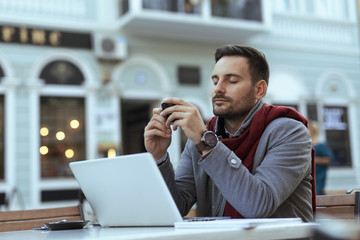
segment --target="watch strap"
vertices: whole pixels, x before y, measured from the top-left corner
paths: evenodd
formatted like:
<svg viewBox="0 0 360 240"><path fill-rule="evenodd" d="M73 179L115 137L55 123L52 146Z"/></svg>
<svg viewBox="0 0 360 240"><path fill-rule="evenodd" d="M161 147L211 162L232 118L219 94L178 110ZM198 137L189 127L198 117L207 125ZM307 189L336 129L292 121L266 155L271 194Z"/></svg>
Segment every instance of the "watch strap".
<svg viewBox="0 0 360 240"><path fill-rule="evenodd" d="M196 144L196 146L197 150L201 153L205 150L211 150L214 146L212 147L206 144L204 136L207 132L211 132L207 130L203 132L202 135L200 143Z"/></svg>
<svg viewBox="0 0 360 240"><path fill-rule="evenodd" d="M195 145L197 150L202 154L202 152L205 150L210 148L202 141L199 141L201 142Z"/></svg>

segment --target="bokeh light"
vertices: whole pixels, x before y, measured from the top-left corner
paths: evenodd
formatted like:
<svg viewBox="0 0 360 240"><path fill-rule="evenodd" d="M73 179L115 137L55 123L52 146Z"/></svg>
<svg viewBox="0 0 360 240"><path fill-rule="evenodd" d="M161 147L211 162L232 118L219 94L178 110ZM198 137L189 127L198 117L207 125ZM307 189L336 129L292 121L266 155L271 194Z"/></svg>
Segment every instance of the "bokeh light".
<svg viewBox="0 0 360 240"><path fill-rule="evenodd" d="M66 158L71 159L69 158L73 158L74 154L74 151L71 149L67 149L65 152L65 154Z"/></svg>
<svg viewBox="0 0 360 240"><path fill-rule="evenodd" d="M40 154L42 155L46 155L49 151L47 146L41 146L40 149Z"/></svg>
<svg viewBox="0 0 360 240"><path fill-rule="evenodd" d="M47 136L49 133L49 129L46 127L42 127L40 130L40 135L43 136Z"/></svg>
<svg viewBox="0 0 360 240"><path fill-rule="evenodd" d="M58 131L56 134L56 138L60 141L64 140L65 138L65 133L62 131Z"/></svg>
<svg viewBox="0 0 360 240"><path fill-rule="evenodd" d="M70 124L71 128L76 129L80 126L80 122L78 120L74 119L72 120L71 120Z"/></svg>

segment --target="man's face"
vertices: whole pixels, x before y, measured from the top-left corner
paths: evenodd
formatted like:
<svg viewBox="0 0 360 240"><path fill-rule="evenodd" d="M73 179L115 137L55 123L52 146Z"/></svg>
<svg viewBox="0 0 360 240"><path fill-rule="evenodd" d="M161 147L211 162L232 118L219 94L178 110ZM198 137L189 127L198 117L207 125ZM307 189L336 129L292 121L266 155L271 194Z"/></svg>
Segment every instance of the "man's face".
<svg viewBox="0 0 360 240"><path fill-rule="evenodd" d="M250 76L248 61L245 57L237 56L224 56L215 65L212 76L213 86L211 96L212 94L213 114L229 120L243 120L257 101L251 79L251 74Z"/></svg>

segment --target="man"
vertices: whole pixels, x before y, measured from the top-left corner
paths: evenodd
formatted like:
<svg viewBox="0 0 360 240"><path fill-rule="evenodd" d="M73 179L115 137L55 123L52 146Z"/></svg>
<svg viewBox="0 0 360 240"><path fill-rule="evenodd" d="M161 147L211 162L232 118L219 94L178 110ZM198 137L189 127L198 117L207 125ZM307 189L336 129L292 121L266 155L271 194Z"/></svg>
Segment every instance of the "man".
<svg viewBox="0 0 360 240"><path fill-rule="evenodd" d="M269 76L268 65L264 55L255 49L245 46L232 45L218 48L215 54L215 65L212 76L213 87L211 91L214 117L205 125L197 108L181 99L169 98L163 101L175 105L165 109L155 108L151 120L145 128L144 138L146 150L151 153L158 165L176 203L182 215L186 215L196 202L198 216L228 216L236 218L299 217L306 221L311 221L313 217L313 207L315 203L312 170L312 152L311 139L306 126L308 121L291 108L271 106L263 103L262 99L266 94ZM174 131L180 126L188 138L175 175L166 150L171 142L171 123ZM168 119L163 117L169 115Z"/></svg>
<svg viewBox="0 0 360 240"><path fill-rule="evenodd" d="M315 161L316 183L316 194L319 195L324 195L325 193L325 185L327 176L327 172L328 168L330 165L334 156L331 149L329 147L326 143L325 141L320 142L319 139L319 123L316 121L309 121L309 131L312 139L312 143L315 150Z"/></svg>

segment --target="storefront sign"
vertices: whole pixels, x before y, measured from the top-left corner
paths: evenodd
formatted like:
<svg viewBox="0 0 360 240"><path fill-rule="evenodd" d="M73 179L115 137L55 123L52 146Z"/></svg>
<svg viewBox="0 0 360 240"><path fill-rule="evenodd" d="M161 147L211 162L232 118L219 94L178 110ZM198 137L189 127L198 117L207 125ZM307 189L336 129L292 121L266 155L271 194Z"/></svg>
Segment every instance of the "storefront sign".
<svg viewBox="0 0 360 240"><path fill-rule="evenodd" d="M0 25L0 42L9 43L27 44L34 45L42 46L65 47L72 47L77 48L92 49L92 42L90 33L80 33L68 32L56 30L49 30L37 28L32 28L25 26L15 27L17 26L6 26Z"/></svg>

